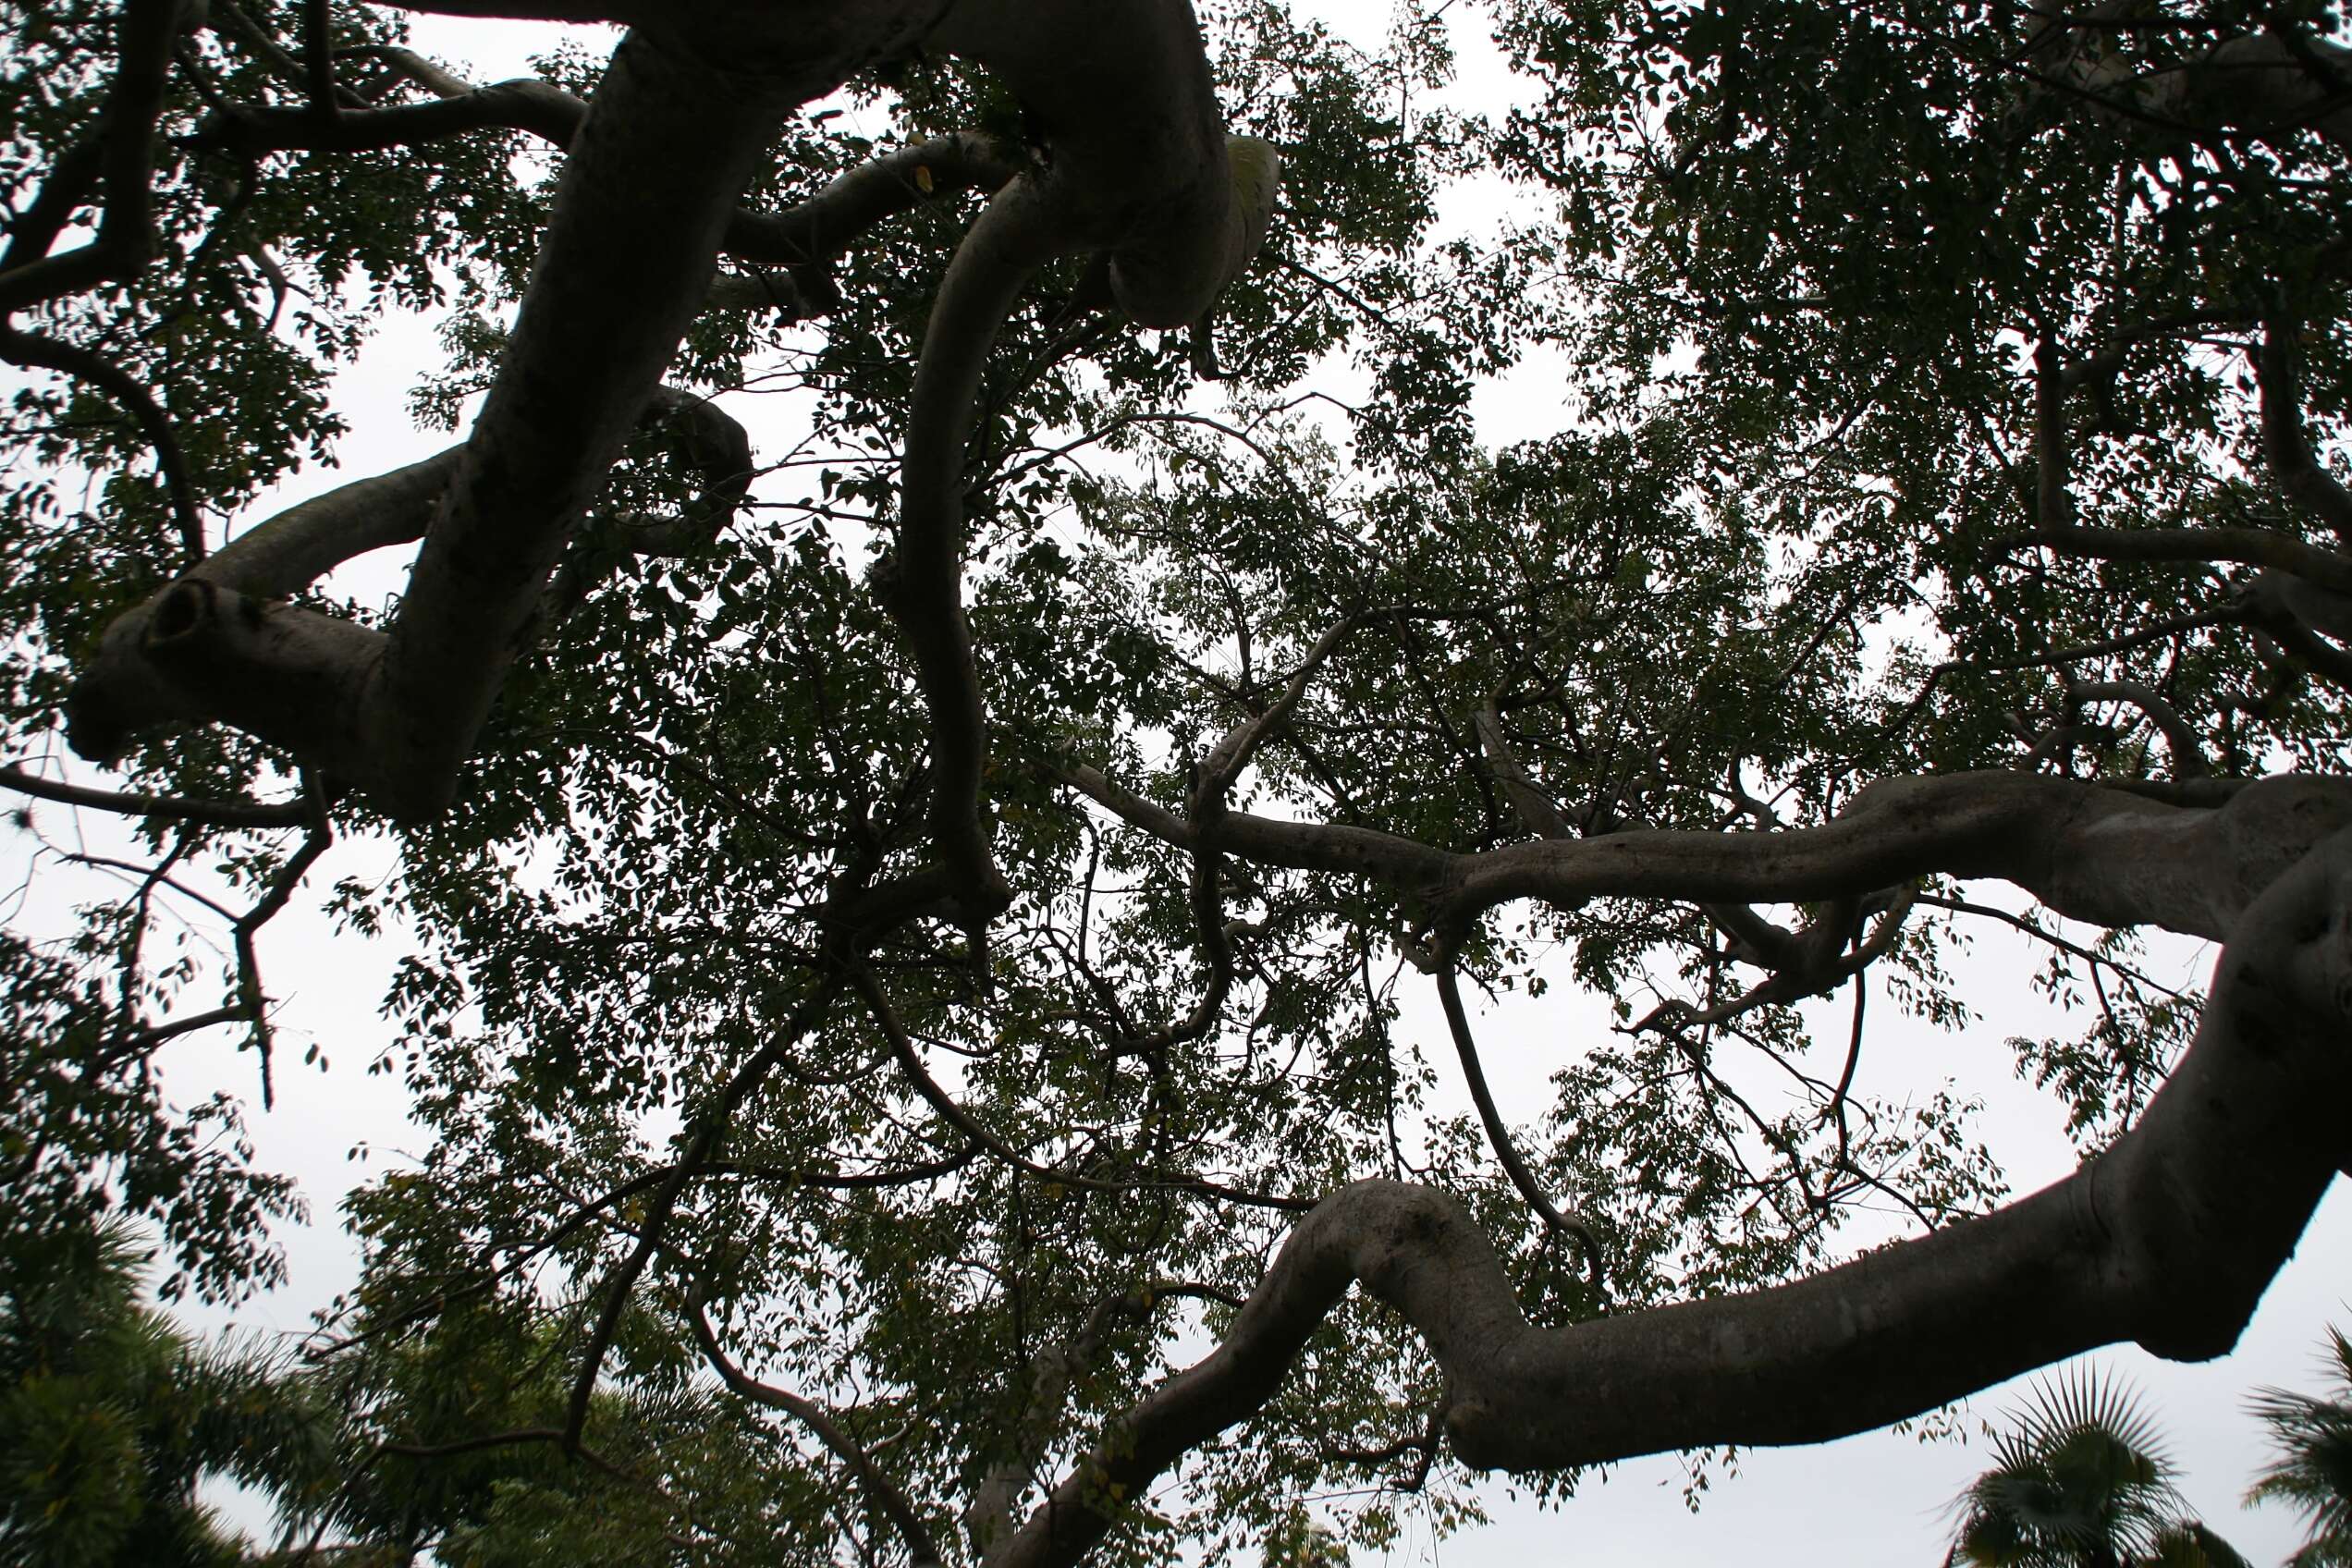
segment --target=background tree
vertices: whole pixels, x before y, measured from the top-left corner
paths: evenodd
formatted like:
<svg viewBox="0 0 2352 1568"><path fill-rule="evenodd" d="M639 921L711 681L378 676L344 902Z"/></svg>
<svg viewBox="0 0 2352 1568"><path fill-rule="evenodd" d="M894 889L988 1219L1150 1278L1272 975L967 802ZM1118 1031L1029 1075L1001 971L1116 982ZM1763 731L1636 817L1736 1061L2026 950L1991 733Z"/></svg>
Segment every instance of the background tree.
<svg viewBox="0 0 2352 1568"><path fill-rule="evenodd" d="M2352 1562L2352 1345L2339 1329L2329 1329L2330 1390L2327 1396L2306 1395L2274 1388L2260 1389L2249 1402L2250 1408L2270 1427L2277 1454L2262 1470L2247 1495L2248 1502L2268 1499L2291 1502L2306 1518L2309 1539L2291 1560L2291 1568L2327 1568Z"/></svg>
<svg viewBox="0 0 2352 1568"><path fill-rule="evenodd" d="M0 1265L0 1551L27 1568L84 1568L103 1564L202 1568L247 1562L238 1537L195 1498L198 1483L208 1475L263 1485L292 1482L319 1454L325 1433L317 1412L261 1357L197 1346L138 1300L142 1253L124 1228L51 1234L43 1246L13 1245Z"/></svg>
<svg viewBox="0 0 2352 1568"><path fill-rule="evenodd" d="M1954 1503L1960 1515L1947 1562L1994 1568L2126 1568L2130 1565L2175 1564L2180 1568L2244 1568L2247 1560L2187 1513L2175 1484L2176 1469L2163 1452L2161 1436L2136 1397L2119 1384L2091 1372L2036 1387L2030 1404L2012 1414L2005 1428L1995 1435L1995 1463Z"/></svg>
<svg viewBox="0 0 2352 1568"><path fill-rule="evenodd" d="M134 823L127 850L60 837L54 854L129 878L65 943L7 945L9 1050L37 1064L5 1151L31 1183L10 1245L109 1206L162 1227L186 1284L230 1293L271 1267L260 1227L288 1197L152 1090L155 1057L197 1030L242 1030L268 1105L280 1084L260 933L355 832L390 835L398 869L320 889L352 929L410 928L380 1066L406 1077L431 1146L348 1201L366 1270L312 1351L349 1421L347 1527L410 1551L520 1540L593 1485L623 1548L699 1558L1133 1561L1256 1545L1315 1488L1354 1488L1353 1537L1382 1543L1415 1501L1448 1523L1478 1469L1564 1490L1583 1466L1659 1449L1803 1441L1876 1426L2101 1342L2195 1358L2224 1351L2343 1166L2352 797L2343 774L2352 499L2330 454L2346 412L2343 55L2322 6L1500 5L1533 107L1475 121L1428 107L1447 35L1417 10L1370 56L1264 0L461 6L631 27L606 61L558 50L531 80L480 85L404 46L396 6L71 0L10 10L0 356L25 370L0 521L0 687L18 790ZM2085 1037L2021 1045L2093 1158L2067 1182L2012 1203L1958 1096L1887 1106L1856 1092L1867 989L1958 1025L1941 945L1982 920L2021 925L2049 949L2046 987L2095 1004ZM325 378L391 307L439 310L450 361L417 409L467 431L447 451L251 519L246 502L332 448ZM1475 996L1558 986L1605 995L1621 1027L1563 1056L1550 1103L1507 1117L1481 1069ZM1569 371L1561 432L1500 451L1476 439L1474 387L1537 347ZM2206 996L2167 989L2135 962L2142 925L2225 944ZM1501 233L1441 235L1439 192L1483 170L1531 198ZM355 605L323 584L335 566L396 545L416 549L396 604ZM1832 1268L1843 1219L1883 1201L1914 1233ZM1797 1004L1853 987L1852 1023L1816 1048ZM1427 1060L1405 998L1433 1001L1448 1061ZM58 741L116 778L69 778Z"/></svg>

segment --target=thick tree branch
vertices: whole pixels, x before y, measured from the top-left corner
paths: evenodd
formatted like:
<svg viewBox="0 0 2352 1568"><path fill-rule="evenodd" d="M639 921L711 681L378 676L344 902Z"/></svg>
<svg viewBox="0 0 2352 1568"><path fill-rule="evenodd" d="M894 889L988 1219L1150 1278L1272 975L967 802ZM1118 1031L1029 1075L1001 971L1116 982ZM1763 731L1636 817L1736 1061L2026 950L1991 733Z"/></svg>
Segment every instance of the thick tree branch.
<svg viewBox="0 0 2352 1568"><path fill-rule="evenodd" d="M2352 559L2308 544L2285 533L2256 528L2125 529L2069 526L2039 528L2007 537L2003 544L2044 546L2064 555L2134 561L2238 562L2278 570L2335 593L2352 593Z"/></svg>
<svg viewBox="0 0 2352 1568"><path fill-rule="evenodd" d="M297 680L290 698L276 685L238 684L218 674L209 659L225 657L231 640L337 635L346 621L280 603L358 555L422 539L462 463L466 447L459 444L407 467L352 482L281 512L244 533L110 629L67 700L68 735L75 751L96 759L117 756L137 732L171 720L222 717L223 698L259 710L306 705L308 690ZM638 553L683 553L710 541L742 501L753 467L748 438L739 423L707 399L657 386L643 418L662 420L702 482L701 494L678 515L657 518L628 514L597 520L598 543L611 557ZM543 595L539 630L568 615L593 585L588 561L576 556Z"/></svg>
<svg viewBox="0 0 2352 1568"><path fill-rule="evenodd" d="M930 717L931 790L928 822L936 848L974 924L982 924L1010 901L1011 892L994 861L980 801L987 722L962 596L966 448L988 349L1032 273L1063 248L1062 227L1038 187L1024 178L1010 184L990 202L960 245L935 302L925 337L910 408L900 487L900 519L893 551L875 570L873 584L909 648Z"/></svg>
<svg viewBox="0 0 2352 1568"><path fill-rule="evenodd" d="M913 6L796 19L806 27L787 55L775 53L794 20L716 5L678 8L666 38L704 21L719 31L681 43L625 38L577 136L523 307L489 396L431 521L399 615L386 636L328 618L221 595L213 583L184 583L129 640L169 673L189 717L224 718L361 785L397 815L427 817L440 809L509 663L527 643L544 584L705 292L720 235L778 118L792 105L830 88L875 49L904 39ZM729 28L771 30L763 52L713 64Z"/></svg>
<svg viewBox="0 0 2352 1568"><path fill-rule="evenodd" d="M2352 143L2352 98L2345 85L2352 77L2352 49L2304 31L2290 22L2282 22L2266 31L2241 35L2221 43L2176 79L2180 111L2202 120L2272 139L2309 129L2341 145Z"/></svg>
<svg viewBox="0 0 2352 1568"><path fill-rule="evenodd" d="M497 376L425 536L401 610L387 634L220 592L202 580L176 587L143 626L111 640L168 668L176 702L151 705L185 717L226 719L359 785L398 817L438 813L512 660L531 641L542 589L706 288L737 197L778 116L938 14L915 2L848 13L803 5L757 8L706 0L667 9L624 40L571 142L554 215ZM989 855L978 802L983 718L961 599L962 456L985 350L1030 269L1070 249L1106 249L1128 312L1155 325L1195 318L1224 282L1241 220L1197 29L1183 0L1121 0L1115 18L1070 0L1045 7L966 0L940 30L940 42L1000 69L1035 110L1055 154L1035 185L1017 180L1001 190L958 254L928 337L911 417L895 601L934 719L933 835L974 932L1010 898ZM839 208L885 192L886 176L837 192ZM351 116L302 116L303 125L341 135ZM92 741L120 741L119 726L98 725ZM1073 71L1072 39L1094 68Z"/></svg>
<svg viewBox="0 0 2352 1568"><path fill-rule="evenodd" d="M1225 130L1194 16L1187 0L960 0L931 35L931 43L986 67L1017 95L1052 154L1050 199L1066 249L1105 251L1114 300L1138 325L1166 328L1188 325L1206 313L1221 286L1243 220L1229 165Z"/></svg>
<svg viewBox="0 0 2352 1568"><path fill-rule="evenodd" d="M2343 1039L2352 1022L2352 837L2335 836L2275 881L2236 922L2198 1037L2138 1124L2101 1158L2036 1195L1789 1285L1547 1330L1527 1324L1490 1241L1454 1198L1429 1189L1367 1181L1338 1193L1296 1230L1216 1352L1137 1403L1052 1492L991 1568L1075 1565L1117 1520L1119 1498L1136 1497L1187 1452L1257 1410L1343 1292L1358 1282L1414 1324L1448 1378L1447 1436L1470 1465L1535 1470L1602 1463L1670 1449L1816 1442L1916 1414L2062 1356L2125 1339L2178 1360L2226 1352L2352 1147L2336 1110L2352 1082Z"/></svg>
<svg viewBox="0 0 2352 1568"><path fill-rule="evenodd" d="M1887 778L1866 789L1831 823L1777 833L1726 833L1637 828L1597 838L1515 844L1476 852L1453 852L1374 829L1228 813L1213 828L1218 848L1236 859L1364 877L1427 902L1440 925L1525 897L1569 908L1595 897L1660 898L1696 902L1779 902L1864 894L1935 873L2012 881L2065 915L2109 925L2150 925L2217 938L2257 890L2326 834L2352 823L2352 782L2295 774L2251 782L2216 808L2183 808L2088 782L1998 772ZM1196 829L1083 767L1060 775L1132 825L1184 849L1196 842Z"/></svg>

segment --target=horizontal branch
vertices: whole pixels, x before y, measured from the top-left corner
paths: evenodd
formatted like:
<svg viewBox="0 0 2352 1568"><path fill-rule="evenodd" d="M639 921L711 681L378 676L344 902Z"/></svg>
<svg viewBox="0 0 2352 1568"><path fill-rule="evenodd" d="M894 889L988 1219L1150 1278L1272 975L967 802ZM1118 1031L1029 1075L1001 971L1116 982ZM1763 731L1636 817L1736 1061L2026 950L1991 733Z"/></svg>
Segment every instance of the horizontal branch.
<svg viewBox="0 0 2352 1568"><path fill-rule="evenodd" d="M403 71L440 94L433 101L341 113L329 123L304 107L227 107L208 117L196 135L196 144L247 154L289 150L353 151L416 145L494 129L521 131L568 151L588 113L589 103L539 78L521 78L479 86L457 81L435 70L403 65ZM737 209L726 220L720 252L745 262L791 265L828 263L881 222L923 203L970 190L993 193L1019 170L1019 152L979 133L951 133L894 150L839 176L808 199L778 214Z"/></svg>
<svg viewBox="0 0 2352 1568"><path fill-rule="evenodd" d="M2002 772L1893 778L1867 788L1831 822L1780 832L1719 832L1638 828L1589 839L1518 843L1480 851L1456 852L1371 828L1226 813L1209 831L1215 848L1234 859L1363 877L1428 905L1431 925L1441 927L1520 898L1570 908L1597 897L1654 898L1694 902L1782 902L1866 894L1931 874L2009 880L2064 915L2111 926L2148 925L2218 939L2258 889L2329 833L2352 822L2352 780L2289 774L2249 783L2215 808L2181 807L2089 782ZM1095 769L1065 765L1058 774L1132 825L1181 848L1194 848L1201 830L1114 786Z"/></svg>
<svg viewBox="0 0 2352 1568"><path fill-rule="evenodd" d="M309 816L309 803L300 799L282 802L212 800L111 791L73 785L35 776L15 766L0 766L0 785L40 799L107 811L126 815L165 817L191 824L237 827L278 827L301 825Z"/></svg>
<svg viewBox="0 0 2352 1568"><path fill-rule="evenodd" d="M2065 526L2040 528L2010 536L2003 543L2044 546L2064 555L2124 561L2234 562L2276 569L2332 591L2352 593L2352 558L2315 547L2285 533L2260 528L2122 529Z"/></svg>

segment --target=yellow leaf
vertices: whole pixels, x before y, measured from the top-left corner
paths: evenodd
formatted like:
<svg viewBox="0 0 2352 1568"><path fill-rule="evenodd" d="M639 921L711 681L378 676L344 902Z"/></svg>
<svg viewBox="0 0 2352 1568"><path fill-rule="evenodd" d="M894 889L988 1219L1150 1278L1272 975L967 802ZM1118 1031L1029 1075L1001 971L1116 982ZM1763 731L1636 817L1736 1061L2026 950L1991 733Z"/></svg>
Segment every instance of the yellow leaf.
<svg viewBox="0 0 2352 1568"><path fill-rule="evenodd" d="M918 190L925 194L931 194L934 189L934 181L931 172L926 165L917 165L913 172L913 179Z"/></svg>

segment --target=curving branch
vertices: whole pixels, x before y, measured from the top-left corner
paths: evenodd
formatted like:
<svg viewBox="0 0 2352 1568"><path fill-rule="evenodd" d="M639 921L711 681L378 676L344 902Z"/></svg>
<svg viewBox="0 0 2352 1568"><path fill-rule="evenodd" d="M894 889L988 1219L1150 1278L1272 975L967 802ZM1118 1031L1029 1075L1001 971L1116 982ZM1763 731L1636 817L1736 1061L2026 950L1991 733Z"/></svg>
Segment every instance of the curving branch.
<svg viewBox="0 0 2352 1568"><path fill-rule="evenodd" d="M93 386L120 406L153 448L186 566L193 567L204 560L206 552L202 517L188 471L186 459L169 416L140 381L108 359L90 349L0 324L0 359L18 366L51 370Z"/></svg>
<svg viewBox="0 0 2352 1568"><path fill-rule="evenodd" d="M1325 632L1309 650L1273 703L1230 730L1195 770L1188 802L1192 821L1209 821L1225 811L1230 792L1264 742L1285 729L1313 679L1340 643L1371 616L1348 616ZM1206 1035L1222 1011L1234 978L1234 957L1219 887L1221 866L1214 850L1196 850L1193 855L1189 892L1196 933L1207 973L1200 996L1182 1022L1121 1041L1120 1049L1149 1057Z"/></svg>
<svg viewBox="0 0 2352 1568"><path fill-rule="evenodd" d="M28 215L35 220L12 231L9 251L0 261L0 322L17 311L137 275L154 255L158 243L153 208L155 126L163 106L174 41L202 10L183 0L125 0L117 33L116 71L92 152L60 161ZM92 240L60 255L48 253L85 191L103 188L103 209Z"/></svg>
<svg viewBox="0 0 2352 1568"><path fill-rule="evenodd" d="M909 0L825 18L749 13L717 4L674 7L659 37L640 31L625 37L573 141L530 288L485 404L433 514L398 616L384 634L330 617L227 594L202 578L168 590L162 602L109 635L107 652L146 666L151 685L171 688L175 716L227 720L365 790L397 816L424 818L440 811L511 661L524 646L546 582L705 293L727 222L780 116L884 49L903 44L930 8Z"/></svg>
<svg viewBox="0 0 2352 1568"><path fill-rule="evenodd" d="M1733 958L1772 970L1766 979L1734 998L1701 1010L1679 999L1668 1000L1624 1031L1633 1034L1654 1030L1702 1027L1727 1023L1766 1005L1783 1005L1832 992L1890 951L1917 898L1917 888L1907 885L1876 895L1868 903L1848 897L1831 900L1825 913L1799 932L1789 932L1763 919L1746 905L1704 905L1707 916L1733 937ZM1879 924L1849 951L1845 950L1860 922L1872 913L1880 914Z"/></svg>
<svg viewBox="0 0 2352 1568"><path fill-rule="evenodd" d="M2346 85L2352 78L2352 50L2279 17L2265 31L2245 33L2223 41L2178 77L2174 91L2184 110L2203 119L2271 139L2311 129L2340 145L2352 143L2352 97Z"/></svg>
<svg viewBox="0 0 2352 1568"><path fill-rule="evenodd" d="M2125 702L2139 708L2165 738L2175 780L2185 780L2208 777L2211 770L2196 732L2177 708L2152 687L2142 681L2125 680L2068 683L2064 691L2068 704L2076 705L2102 701Z"/></svg>
<svg viewBox="0 0 2352 1568"><path fill-rule="evenodd" d="M2254 357L2260 397L2260 425L2264 458L2280 490L2328 525L2342 542L2352 545L2352 491L2328 472L2313 449L2304 426L2300 406L2298 325L2292 319L2282 317L2266 322Z"/></svg>
<svg viewBox="0 0 2352 1568"><path fill-rule="evenodd" d="M2352 782L2306 774L2249 781L2217 806L2180 806L2096 783L1999 771L1884 778L1857 793L1836 818L1817 826L1770 833L1633 828L1599 838L1513 844L1479 851L1455 852L1371 828L1230 813L1202 830L1119 788L1090 767L1067 764L1057 774L1135 827L1187 850L1207 831L1221 851L1237 859L1365 878L1427 902L1439 926L1522 898L1568 907L1599 897L1654 898L1704 903L1804 901L1862 895L1931 874L2010 880L2064 915L2113 926L2150 925L2218 938L2259 889L2329 832L2352 823Z"/></svg>
<svg viewBox="0 0 2352 1568"><path fill-rule="evenodd" d="M786 1413L809 1429L854 1476L862 1490L898 1532L914 1568L931 1568L943 1560L913 1500L877 1464L869 1452L822 1406L800 1395L749 1377L726 1354L705 1313L703 1284L698 1279L691 1287L683 1313L706 1359L730 1391L762 1405Z"/></svg>
<svg viewBox="0 0 2352 1568"><path fill-rule="evenodd" d="M1117 1498L1140 1496L1187 1452L1250 1415L1272 1394L1309 1337L1356 1283L1413 1323L1448 1378L1445 1428L1455 1452L1474 1468L1557 1469L1674 1449L1817 1442L1914 1415L2062 1356L2126 1339L2170 1359L2203 1359L2228 1350L2352 1147L2336 1109L2352 1084L2343 1037L2352 1023L2352 835L2337 834L2275 879L2235 921L2197 1038L2135 1127L2106 1154L2062 1182L2006 1207L1787 1285L1546 1330L1528 1325L1491 1242L1452 1196L1403 1183L1367 1181L1339 1192L1295 1230L1216 1352L1167 1380L1117 1420L999 1553L991 1568L1060 1568L1079 1562L1118 1519Z"/></svg>
<svg viewBox="0 0 2352 1568"><path fill-rule="evenodd" d="M77 745L107 756L135 723L174 717L227 721L365 790L396 818L426 819L442 811L510 663L529 643L548 579L708 288L750 174L783 114L923 34L999 72L1029 110L1050 156L1001 188L959 251L927 335L911 415L892 601L934 718L932 832L961 916L976 936L1011 896L990 856L979 805L983 713L961 600L962 458L985 352L1031 269L1060 253L1103 251L1118 301L1140 324L1167 326L1197 319L1229 279L1248 232L1196 24L1185 0L1065 0L1011 7L996 0L913 0L850 8L701 1L667 7L541 7L539 11L643 22L620 43L594 101L569 129L554 121L572 111L537 89L468 92L381 112L412 127L500 113L567 135L570 153L527 295L485 403L432 515L401 609L386 632L230 591L197 576L112 628L98 663L112 674L80 694ZM984 183L1005 172L1004 157L981 143L959 139L830 186L773 240L789 262L825 251L929 182L929 156ZM375 110L315 112L286 120L225 120L311 138L374 134ZM433 71L409 71L433 92L458 85Z"/></svg>
<svg viewBox="0 0 2352 1568"><path fill-rule="evenodd" d="M989 348L1030 276L1064 247L1063 227L1047 194L1024 176L993 198L957 250L933 307L913 389L900 484L900 515L894 548L875 569L873 585L908 647L930 718L931 784L929 825L935 846L975 926L1009 904L1011 891L994 862L979 798L986 749L985 704L962 598L966 445Z"/></svg>
<svg viewBox="0 0 2352 1568"><path fill-rule="evenodd" d="M708 549L747 502L754 462L748 434L741 423L711 399L665 386L656 387L644 417L657 423L673 456L700 478L700 491L677 512L655 517L632 512L594 515L543 595L538 620L542 631L558 624L579 607L602 573L622 557L640 556L689 557Z"/></svg>
<svg viewBox="0 0 2352 1568"><path fill-rule="evenodd" d="M1549 1196L1517 1151L1487 1083L1458 985L1458 952L1452 943L1441 946L1435 967L1436 982L1443 1011L1463 1069L1465 1082L1494 1153L1514 1186L1552 1233L1572 1238L1586 1257L1596 1291L1602 1286L1606 1256L1597 1233L1585 1219L1562 1212Z"/></svg>

